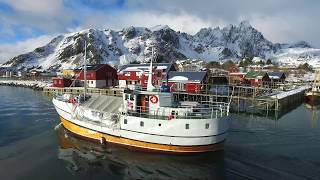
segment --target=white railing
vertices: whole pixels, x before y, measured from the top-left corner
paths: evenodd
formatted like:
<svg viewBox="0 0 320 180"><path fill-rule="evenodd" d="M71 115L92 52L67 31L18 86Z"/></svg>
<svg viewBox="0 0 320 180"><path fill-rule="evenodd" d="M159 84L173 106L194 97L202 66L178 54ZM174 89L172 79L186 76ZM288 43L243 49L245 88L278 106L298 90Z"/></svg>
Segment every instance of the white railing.
<svg viewBox="0 0 320 180"><path fill-rule="evenodd" d="M220 102L222 103L217 103L202 107L181 107L173 108L165 107L167 108L150 109L146 107L142 106L138 106L133 110L126 108L125 114L131 116L147 118L164 120L179 119L210 119L223 117L229 115L229 105L228 103L224 103Z"/></svg>
<svg viewBox="0 0 320 180"><path fill-rule="evenodd" d="M79 104L83 103L84 102L90 98L90 96L88 95L84 96L83 94L78 95L66 94L54 94L54 95L53 99L54 97L57 100L70 103Z"/></svg>

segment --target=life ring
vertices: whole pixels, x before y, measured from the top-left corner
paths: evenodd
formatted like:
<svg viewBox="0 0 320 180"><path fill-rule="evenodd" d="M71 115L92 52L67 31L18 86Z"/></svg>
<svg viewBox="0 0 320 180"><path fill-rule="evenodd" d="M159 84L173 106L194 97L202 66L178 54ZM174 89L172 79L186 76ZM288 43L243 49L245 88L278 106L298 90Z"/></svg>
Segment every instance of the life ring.
<svg viewBox="0 0 320 180"><path fill-rule="evenodd" d="M133 102L127 101L127 104L128 108L133 109Z"/></svg>
<svg viewBox="0 0 320 180"><path fill-rule="evenodd" d="M150 97L150 102L154 104L156 104L158 101L158 97L154 95Z"/></svg>
<svg viewBox="0 0 320 180"><path fill-rule="evenodd" d="M72 98L68 101L73 104L77 103L77 99L74 97L75 98Z"/></svg>
<svg viewBox="0 0 320 180"><path fill-rule="evenodd" d="M168 118L168 120L176 119L176 116L174 115L169 115Z"/></svg>

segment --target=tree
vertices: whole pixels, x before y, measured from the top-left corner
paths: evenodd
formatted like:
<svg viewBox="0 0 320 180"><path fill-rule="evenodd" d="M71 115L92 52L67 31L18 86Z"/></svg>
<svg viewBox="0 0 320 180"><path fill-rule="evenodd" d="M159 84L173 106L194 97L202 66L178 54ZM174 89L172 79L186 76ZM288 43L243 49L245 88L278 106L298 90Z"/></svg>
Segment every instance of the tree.
<svg viewBox="0 0 320 180"><path fill-rule="evenodd" d="M228 70L233 67L235 67L235 63L233 61L230 60L226 61L226 62L222 64L222 68L226 70Z"/></svg>
<svg viewBox="0 0 320 180"><path fill-rule="evenodd" d="M266 62L267 65L271 65L272 63L271 59L268 59Z"/></svg>
<svg viewBox="0 0 320 180"><path fill-rule="evenodd" d="M253 63L252 58L246 58L242 60L241 60L239 64L240 67L247 67L248 65L252 65Z"/></svg>
<svg viewBox="0 0 320 180"><path fill-rule="evenodd" d="M219 62L215 61L212 61L208 63L204 66L209 69L212 68L221 68L221 66Z"/></svg>
<svg viewBox="0 0 320 180"><path fill-rule="evenodd" d="M303 63L305 64L300 64L298 67L298 69L306 71L310 71L311 73L312 69L312 65L311 67L308 63Z"/></svg>
<svg viewBox="0 0 320 180"><path fill-rule="evenodd" d="M256 63L258 65L265 65L265 62L261 60Z"/></svg>

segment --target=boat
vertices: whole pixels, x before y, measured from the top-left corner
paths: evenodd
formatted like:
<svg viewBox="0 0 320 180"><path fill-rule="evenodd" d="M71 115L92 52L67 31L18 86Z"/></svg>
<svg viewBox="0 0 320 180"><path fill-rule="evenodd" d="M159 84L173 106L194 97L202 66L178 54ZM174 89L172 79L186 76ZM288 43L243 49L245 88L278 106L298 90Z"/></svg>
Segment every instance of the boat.
<svg viewBox="0 0 320 180"><path fill-rule="evenodd" d="M306 102L311 105L320 105L320 70L316 70L315 77L315 79L312 85L312 86L311 90L306 92L305 94Z"/></svg>
<svg viewBox="0 0 320 180"><path fill-rule="evenodd" d="M209 100L201 102L176 100L174 94L168 86L164 85L157 87L152 86L152 60L149 69L147 88L136 85L129 86L124 89L122 97L98 95L90 95L86 93L86 82L84 82L85 94L77 95L64 94L54 96L52 101L56 110L60 117L61 123L66 129L75 134L102 143L110 143L124 146L130 149L136 149L146 151L150 151L174 153L198 153L212 151L222 150L226 138L229 126L229 110L231 98L229 102L217 102L212 98L206 98ZM83 70L86 71L86 66Z"/></svg>

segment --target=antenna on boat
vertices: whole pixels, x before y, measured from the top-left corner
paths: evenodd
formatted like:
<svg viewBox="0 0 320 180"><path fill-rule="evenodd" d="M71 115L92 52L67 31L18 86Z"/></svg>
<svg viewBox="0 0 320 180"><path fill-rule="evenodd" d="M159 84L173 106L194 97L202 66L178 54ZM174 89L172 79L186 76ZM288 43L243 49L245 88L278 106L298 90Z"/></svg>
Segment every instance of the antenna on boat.
<svg viewBox="0 0 320 180"><path fill-rule="evenodd" d="M86 39L85 41L84 44L85 42L84 57L84 100L86 98L87 88L87 71L86 56L86 45L87 47L86 43Z"/></svg>
<svg viewBox="0 0 320 180"><path fill-rule="evenodd" d="M150 63L149 71L148 80L147 87L147 91L152 91L156 88L152 85L152 73L153 75L152 70L153 66L152 63L154 55L154 50L152 46L152 55Z"/></svg>

